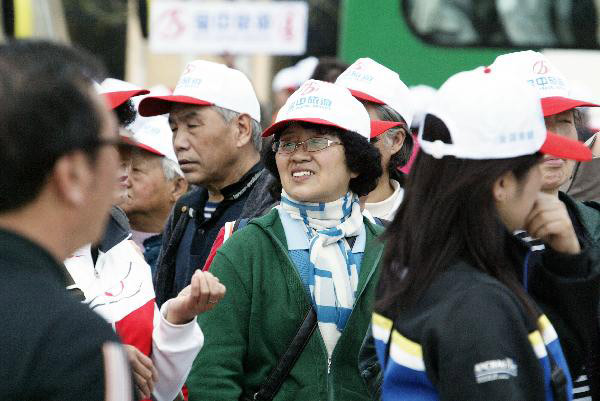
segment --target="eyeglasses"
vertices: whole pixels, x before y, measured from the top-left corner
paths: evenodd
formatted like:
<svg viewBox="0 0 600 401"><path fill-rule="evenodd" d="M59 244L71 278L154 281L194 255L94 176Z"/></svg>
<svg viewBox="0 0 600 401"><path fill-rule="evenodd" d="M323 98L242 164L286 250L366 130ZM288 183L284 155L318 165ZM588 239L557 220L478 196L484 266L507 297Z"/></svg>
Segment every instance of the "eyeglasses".
<svg viewBox="0 0 600 401"><path fill-rule="evenodd" d="M276 141L272 144L272 150L277 153L284 154L291 154L295 152L298 146L302 146L302 150L309 152L315 152L323 150L333 145L340 145L340 142L333 141L323 137L314 137L301 142L281 141L282 140Z"/></svg>

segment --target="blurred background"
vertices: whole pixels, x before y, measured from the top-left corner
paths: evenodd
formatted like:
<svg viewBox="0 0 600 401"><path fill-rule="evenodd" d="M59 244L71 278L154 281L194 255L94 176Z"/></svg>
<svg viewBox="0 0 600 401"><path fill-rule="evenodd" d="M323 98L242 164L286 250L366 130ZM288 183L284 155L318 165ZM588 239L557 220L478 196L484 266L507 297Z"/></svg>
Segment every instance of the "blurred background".
<svg viewBox="0 0 600 401"><path fill-rule="evenodd" d="M342 67L361 57L370 57L396 71L407 85L436 88L455 72L491 63L498 54L525 48L543 51L563 72L582 97L598 102L600 98L600 78L593 72L600 71L598 16L600 0L310 0L297 1L252 0L2 0L0 39L17 38L46 38L80 45L100 57L107 66L111 77L123 79L146 88L162 85L173 89L186 63L198 58L220 61L245 72L253 82L268 123L281 101L277 99L277 91L291 92L299 85L298 81L309 78L319 60L339 62ZM591 113L592 125L600 128L600 117ZM293 71L279 71L294 65ZM330 73L335 80L336 70Z"/></svg>

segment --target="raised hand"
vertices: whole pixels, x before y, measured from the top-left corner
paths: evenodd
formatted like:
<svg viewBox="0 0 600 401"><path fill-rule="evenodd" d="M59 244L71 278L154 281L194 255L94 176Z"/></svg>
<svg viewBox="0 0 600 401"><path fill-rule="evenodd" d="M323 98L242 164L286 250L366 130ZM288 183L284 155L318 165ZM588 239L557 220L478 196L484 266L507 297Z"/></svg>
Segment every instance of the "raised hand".
<svg viewBox="0 0 600 401"><path fill-rule="evenodd" d="M536 201L532 210L526 218L525 227L526 231L533 237L541 239L553 249L558 252L569 254L578 254L581 250L580 245L565 205L555 196L543 193L540 193Z"/></svg>
<svg viewBox="0 0 600 401"><path fill-rule="evenodd" d="M212 309L225 295L226 289L224 285L220 283L218 279L209 272L204 272L197 270L192 277L191 283L180 292L177 297L169 301L169 306L166 319L173 324L183 324L192 320L199 314Z"/></svg>

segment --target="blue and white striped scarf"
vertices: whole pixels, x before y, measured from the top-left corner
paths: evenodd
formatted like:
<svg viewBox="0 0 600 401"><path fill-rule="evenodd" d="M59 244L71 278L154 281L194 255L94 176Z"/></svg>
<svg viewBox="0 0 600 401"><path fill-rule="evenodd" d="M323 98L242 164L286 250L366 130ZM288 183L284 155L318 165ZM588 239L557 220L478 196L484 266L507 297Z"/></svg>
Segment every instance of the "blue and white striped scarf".
<svg viewBox="0 0 600 401"><path fill-rule="evenodd" d="M293 219L303 221L306 228L306 233L309 239L309 257L312 267L309 280L311 293L317 313L318 324L328 352L330 356L346 324L348 318L353 308L358 282L358 269L351 252L351 248L345 238L357 236L363 223L363 217L359 205L358 196L350 192L343 197L335 201L326 203L315 203L299 202L291 199L283 190L280 207Z"/></svg>

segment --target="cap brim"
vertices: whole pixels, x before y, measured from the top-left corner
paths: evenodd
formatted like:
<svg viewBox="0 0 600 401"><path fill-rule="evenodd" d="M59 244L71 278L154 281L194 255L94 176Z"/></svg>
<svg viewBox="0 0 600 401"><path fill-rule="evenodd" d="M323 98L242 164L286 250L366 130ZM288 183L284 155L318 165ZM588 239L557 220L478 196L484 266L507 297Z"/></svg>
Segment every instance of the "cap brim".
<svg viewBox="0 0 600 401"><path fill-rule="evenodd" d="M375 120L371 120L370 124L371 128L370 137L374 138L384 133L391 128L401 126L405 126L405 124L401 122L389 121Z"/></svg>
<svg viewBox="0 0 600 401"><path fill-rule="evenodd" d="M137 147L144 150L156 155L165 157L166 155L150 146L144 144L140 142L138 142L134 145Z"/></svg>
<svg viewBox="0 0 600 401"><path fill-rule="evenodd" d="M150 91L143 89L136 90L124 91L111 92L107 92L103 94L104 97L107 101L110 108L113 109L117 108L131 98L137 96L144 95L150 93Z"/></svg>
<svg viewBox="0 0 600 401"><path fill-rule="evenodd" d="M213 103L192 97L177 95L170 95L168 96L153 96L145 98L140 102L138 111L141 116L148 117L169 113L174 104L187 104L203 106L212 106Z"/></svg>
<svg viewBox="0 0 600 401"><path fill-rule="evenodd" d="M349 89L352 95L356 98L362 100L370 101L371 102L384 105L386 103L382 101L363 92L357 90Z"/></svg>
<svg viewBox="0 0 600 401"><path fill-rule="evenodd" d="M592 158L592 152L584 143L555 134L548 131L546 139L539 152L564 159L569 159L579 161L590 161Z"/></svg>
<svg viewBox="0 0 600 401"><path fill-rule="evenodd" d="M283 128L289 124L295 122L306 122L315 124L320 125L324 125L339 128L345 130L347 129L336 124L326 120L317 118L296 118L294 119L288 119L277 122L268 127L262 134L263 137L268 137L275 134L275 133Z"/></svg>
<svg viewBox="0 0 600 401"><path fill-rule="evenodd" d="M600 107L600 105L585 101L581 100L574 99L556 96L557 97L550 97L542 98L541 100L544 117L545 117L561 113L562 112L573 109L577 107Z"/></svg>

